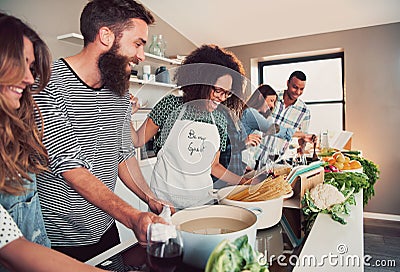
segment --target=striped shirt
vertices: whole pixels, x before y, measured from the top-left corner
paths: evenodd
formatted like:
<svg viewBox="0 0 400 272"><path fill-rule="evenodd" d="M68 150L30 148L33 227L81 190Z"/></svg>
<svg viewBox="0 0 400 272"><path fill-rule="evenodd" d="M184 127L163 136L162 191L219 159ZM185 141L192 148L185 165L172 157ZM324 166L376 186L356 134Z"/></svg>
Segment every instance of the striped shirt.
<svg viewBox="0 0 400 272"><path fill-rule="evenodd" d="M38 190L46 229L53 246L76 246L97 243L102 235L115 220L104 212L87 201L66 183L61 174L72 169L82 167L86 168L106 185L110 190L114 190L118 172L118 164L135 155L130 135L129 125L131 112L128 93L122 97L103 87L95 89L85 84L64 60L60 59L54 62L51 79L45 90L34 96L44 118L44 144L48 150L50 161L50 171L37 176Z"/></svg>
<svg viewBox="0 0 400 272"><path fill-rule="evenodd" d="M277 101L274 109L272 112L272 118L274 119L274 123L276 123L283 127L295 129L293 130L297 131L301 131L308 134L308 130L311 117L310 111L307 106L302 100L298 98L294 104L287 107L285 107L283 98L284 94L284 91L277 91ZM262 143L260 144L260 148L266 155L260 153L259 151L256 155L256 159L260 158L260 154L265 160L268 154L280 154L283 148L288 145L288 142L282 139L272 135L268 135L262 139Z"/></svg>

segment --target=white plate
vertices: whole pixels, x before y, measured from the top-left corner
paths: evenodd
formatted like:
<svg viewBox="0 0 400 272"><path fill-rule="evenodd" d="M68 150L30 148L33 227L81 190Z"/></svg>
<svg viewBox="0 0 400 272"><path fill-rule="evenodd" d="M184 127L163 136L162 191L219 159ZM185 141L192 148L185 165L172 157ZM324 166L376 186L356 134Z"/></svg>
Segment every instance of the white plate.
<svg viewBox="0 0 400 272"><path fill-rule="evenodd" d="M360 168L347 170L340 170L343 172L354 172L363 173L363 167Z"/></svg>

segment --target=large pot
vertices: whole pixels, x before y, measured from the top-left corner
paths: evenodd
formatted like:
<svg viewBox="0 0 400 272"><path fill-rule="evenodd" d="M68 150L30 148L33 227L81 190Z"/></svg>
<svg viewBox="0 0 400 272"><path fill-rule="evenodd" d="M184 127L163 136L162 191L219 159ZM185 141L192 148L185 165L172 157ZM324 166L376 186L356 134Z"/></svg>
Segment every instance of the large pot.
<svg viewBox="0 0 400 272"><path fill-rule="evenodd" d="M264 201L255 201L251 202L231 200L226 198L233 189L240 188L249 188L250 185L240 185L238 186L229 186L221 189L217 191L216 195L219 203L226 205L237 206L247 208L257 208L262 211L257 215L258 219L257 226L258 229L262 229L271 227L277 224L280 220L282 216L283 200L292 196L294 191L286 195L272 199Z"/></svg>
<svg viewBox="0 0 400 272"><path fill-rule="evenodd" d="M252 211L239 207L223 205L207 205L205 206L190 208L179 211L172 215L172 223L181 230L184 246L183 262L201 269L205 268L208 259L211 253L218 243L225 239L232 241L241 236L247 235L249 243L253 248L255 243L256 235L257 216Z"/></svg>

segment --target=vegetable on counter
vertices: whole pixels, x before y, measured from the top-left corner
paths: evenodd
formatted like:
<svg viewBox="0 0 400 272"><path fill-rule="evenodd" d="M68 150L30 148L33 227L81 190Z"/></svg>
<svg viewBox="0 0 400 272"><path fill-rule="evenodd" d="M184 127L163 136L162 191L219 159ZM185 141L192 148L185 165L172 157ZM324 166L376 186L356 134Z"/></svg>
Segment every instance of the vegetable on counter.
<svg viewBox="0 0 400 272"><path fill-rule="evenodd" d="M330 149L319 154L325 162L324 185L328 185L336 187L343 195L345 199L342 203L336 204L330 207L322 206L319 203L331 200L332 196L324 199L318 199L324 194L321 190L320 195L307 191L302 199L303 211L305 218L303 225L304 231L308 234L317 216L320 212L330 214L334 220L346 225L346 221L339 214L349 214L350 210L349 205L355 205L354 193L357 193L363 189L363 205L365 206L375 193L374 189L374 185L379 178L380 171L377 165L373 162L365 158L361 157L359 151L341 151ZM357 169L362 167L363 173L357 172L343 172L340 170ZM347 162L350 166L345 166Z"/></svg>
<svg viewBox="0 0 400 272"><path fill-rule="evenodd" d="M249 244L247 234L236 239L232 242L226 239L220 242L214 249L210 255L204 272L232 272L237 271L264 272L268 272L267 263L265 258L264 260L266 265L262 265L258 262L263 256L253 250Z"/></svg>
<svg viewBox="0 0 400 272"><path fill-rule="evenodd" d="M368 178L369 186L363 189L363 199L364 207L368 202L375 194L374 187L375 183L379 180L380 176L380 171L377 165L373 162L365 158L361 157L357 155L349 155L350 159L356 160L360 162L363 168L363 172Z"/></svg>
<svg viewBox="0 0 400 272"><path fill-rule="evenodd" d="M341 215L350 213L350 205L355 205L354 188L348 189L344 184L340 189L340 190L331 184L323 183L318 185L306 192L301 202L302 202L303 208L302 209L305 216L304 226L306 234L310 231L313 224L318 213L323 213L331 215L332 219L342 224L346 224L347 223Z"/></svg>
<svg viewBox="0 0 400 272"><path fill-rule="evenodd" d="M324 178L324 182L330 184L334 185L335 187L340 188L343 186L348 189L354 188L354 193L358 193L362 188L364 191L370 187L369 179L367 175L363 173L351 172L328 172L330 173L325 173ZM366 204L365 202L364 205Z"/></svg>
<svg viewBox="0 0 400 272"><path fill-rule="evenodd" d="M326 156L322 157L322 160L326 163L328 167L325 167L326 172L336 172L340 170L348 170L361 169L362 167L361 163L358 160L350 159L350 155L344 151L342 152L336 152L331 156ZM331 171L328 170L333 170Z"/></svg>
<svg viewBox="0 0 400 272"><path fill-rule="evenodd" d="M359 188L363 188L363 202L364 206L367 205L368 201L375 195L374 186L380 177L380 171L377 165L373 162L361 156L361 151L339 151L344 155L345 162L342 161L342 157L337 150L331 149L333 150L327 149L324 153L320 153L319 156L326 162L325 169L325 181L329 181L333 178L339 183L337 187L340 188L345 179L347 188L354 187L355 189L355 193L357 193ZM357 169L358 165L362 167L365 176L361 176L354 173L343 173L339 170L349 170L345 165L346 161L351 162L349 169ZM329 172L340 172L337 175ZM339 163L343 163L343 167L344 168L340 169L341 164ZM339 157L339 162L336 161Z"/></svg>

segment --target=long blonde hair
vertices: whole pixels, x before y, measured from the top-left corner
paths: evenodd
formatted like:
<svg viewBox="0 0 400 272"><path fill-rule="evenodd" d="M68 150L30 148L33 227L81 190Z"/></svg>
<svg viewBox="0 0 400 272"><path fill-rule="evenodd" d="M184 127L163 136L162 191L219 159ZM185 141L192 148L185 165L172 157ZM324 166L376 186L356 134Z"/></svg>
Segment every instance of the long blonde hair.
<svg viewBox="0 0 400 272"><path fill-rule="evenodd" d="M32 43L34 48L35 61L32 68L32 73L36 81L34 89L29 86L23 92L20 102L20 108L16 110L10 107L7 100L0 90L0 163L1 167L0 176L0 192L12 194L19 194L23 192L24 179L31 181L28 173L33 173L37 174L47 169L48 161L47 151L41 141L43 135L35 124L34 108L38 108L32 97L32 93L40 92L48 83L50 76L51 57L47 46L33 30L20 20L12 16L0 12L0 37L8 37L0 42L0 88L4 88L9 85L17 84L22 81L25 73L25 66L24 47L23 36L27 37ZM38 112L41 120L40 110Z"/></svg>

